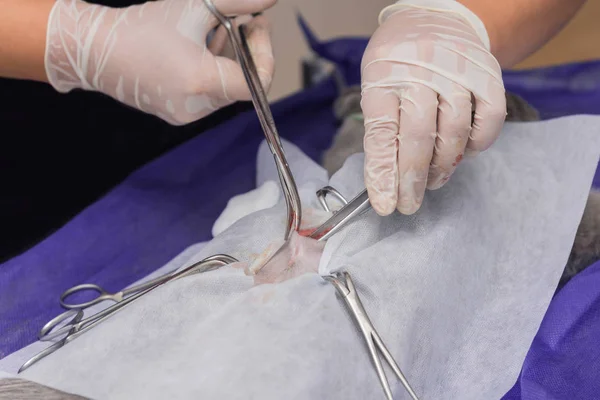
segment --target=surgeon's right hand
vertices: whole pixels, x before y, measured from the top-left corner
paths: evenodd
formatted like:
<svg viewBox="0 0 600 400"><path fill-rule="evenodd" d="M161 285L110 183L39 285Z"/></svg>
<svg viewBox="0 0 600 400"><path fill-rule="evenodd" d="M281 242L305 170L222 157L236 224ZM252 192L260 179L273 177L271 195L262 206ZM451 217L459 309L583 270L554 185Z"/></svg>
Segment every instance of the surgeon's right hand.
<svg viewBox="0 0 600 400"><path fill-rule="evenodd" d="M201 0L159 0L120 9L91 4L78 0L58 0L50 13L45 58L45 67L49 82L61 93L77 88L102 92L128 105L161 118L174 125L180 125L197 120L224 106L240 100L250 100L250 93L239 63L218 55L225 42L223 35L208 47L206 43L209 32L217 26L217 21ZM269 26L264 16L257 16L248 25L248 41L263 87L269 89L274 69ZM244 15L260 12L272 6L277 0L213 0L217 9L225 15Z"/></svg>

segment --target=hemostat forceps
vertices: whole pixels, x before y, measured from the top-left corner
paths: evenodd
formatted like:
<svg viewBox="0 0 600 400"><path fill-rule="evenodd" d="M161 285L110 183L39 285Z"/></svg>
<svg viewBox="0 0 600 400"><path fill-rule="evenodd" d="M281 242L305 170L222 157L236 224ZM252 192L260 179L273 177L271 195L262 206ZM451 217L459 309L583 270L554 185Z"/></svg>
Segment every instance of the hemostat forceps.
<svg viewBox="0 0 600 400"><path fill-rule="evenodd" d="M112 301L116 303L122 302L130 296L168 280L172 274L177 273L176 272L170 272L138 285L132 286L115 293L110 293L98 285L86 283L77 285L70 288L62 293L59 300L61 306L66 309L78 309L82 310L100 303L104 301ZM67 298L73 294L87 291L94 291L99 294L93 299L89 301L80 303L68 303Z"/></svg>
<svg viewBox="0 0 600 400"><path fill-rule="evenodd" d="M62 336L62 338L31 358L22 365L18 372L20 373L45 357L51 354L104 320L122 309L128 304L158 287L170 281L185 277L192 274L210 271L237 261L236 259L230 256L222 254L218 254L206 258L201 261L185 267L172 273L164 275L158 279L162 279L153 285L89 317L83 319L83 309L70 309L51 320L42 328L38 335L39 340L51 340ZM61 327L57 327L65 321L69 321Z"/></svg>
<svg viewBox="0 0 600 400"><path fill-rule="evenodd" d="M373 363L387 399L392 400L392 393L381 362L376 350L382 354L384 358L413 400L418 400L418 398L371 322L366 311L363 306L350 276L347 272L322 277L333 285L342 297L359 328L365 340ZM337 198L344 206L318 228L308 236L319 241L325 240L340 230L347 223L371 208L366 188L349 202L334 188L328 186L317 191L317 196L321 204L326 211L331 211L326 199L326 195L330 194Z"/></svg>
<svg viewBox="0 0 600 400"><path fill-rule="evenodd" d="M347 223L354 218L369 210L371 207L367 191L366 189L362 192L349 202L348 202L330 218L309 235L310 237L319 241L327 240L330 237L336 233ZM320 191L325 191L332 194L344 203L345 201L343 197L333 188L326 187L317 192L317 195L321 203L328 212L329 208L324 198L324 193Z"/></svg>
<svg viewBox="0 0 600 400"><path fill-rule="evenodd" d="M301 205L297 187L286 159L274 121L268 100L259 78L249 47L247 43L243 26L239 26L236 31L233 19L222 14L215 6L211 0L203 0L206 6L226 30L230 40L237 59L240 64L251 93L253 103L270 149L274 157L276 165L286 202L288 216L285 237L288 241L292 231L300 230L301 214Z"/></svg>
<svg viewBox="0 0 600 400"><path fill-rule="evenodd" d="M413 400L418 400L418 398L374 327L367 314L361 302L351 278L347 271L336 275L324 276L324 279L332 283L345 302L359 327L362 334L366 342L369 352L387 399L392 400L392 393L381 362L377 352L379 350L395 374L401 382Z"/></svg>

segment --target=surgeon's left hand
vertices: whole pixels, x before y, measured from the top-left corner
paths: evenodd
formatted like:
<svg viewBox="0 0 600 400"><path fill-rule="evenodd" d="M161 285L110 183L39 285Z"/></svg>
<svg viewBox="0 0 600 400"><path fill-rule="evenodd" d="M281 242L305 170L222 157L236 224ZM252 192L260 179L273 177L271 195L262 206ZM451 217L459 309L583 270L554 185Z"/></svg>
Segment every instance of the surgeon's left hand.
<svg viewBox="0 0 600 400"><path fill-rule="evenodd" d="M365 120L365 182L373 208L381 215L388 215L396 209L404 214L412 214L420 208L426 188L437 189L446 183L466 152L475 154L490 147L500 133L506 114L505 95L500 66L489 50L489 41L485 28L477 16L456 1L440 0L403 0L383 10L380 17L380 26L371 39L362 60L362 107ZM475 112L472 122L472 108Z"/></svg>

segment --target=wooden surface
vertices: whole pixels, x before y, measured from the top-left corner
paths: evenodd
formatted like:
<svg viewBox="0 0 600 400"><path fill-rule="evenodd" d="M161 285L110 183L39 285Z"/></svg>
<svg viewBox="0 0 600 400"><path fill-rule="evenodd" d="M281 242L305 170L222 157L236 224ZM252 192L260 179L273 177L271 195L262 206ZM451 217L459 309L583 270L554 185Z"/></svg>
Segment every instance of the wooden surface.
<svg viewBox="0 0 600 400"><path fill-rule="evenodd" d="M600 59L600 0L588 0L573 20L552 40L544 47L517 66L517 69L530 68L567 63L572 62Z"/></svg>

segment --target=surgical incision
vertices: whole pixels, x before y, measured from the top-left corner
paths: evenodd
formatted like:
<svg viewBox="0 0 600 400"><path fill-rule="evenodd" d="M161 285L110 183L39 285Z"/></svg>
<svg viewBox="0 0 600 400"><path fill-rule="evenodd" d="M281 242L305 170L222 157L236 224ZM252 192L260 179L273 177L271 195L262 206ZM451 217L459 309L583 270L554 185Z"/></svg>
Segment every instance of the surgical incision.
<svg viewBox="0 0 600 400"><path fill-rule="evenodd" d="M317 273L321 256L326 243L306 237L330 216L329 213L313 209L307 209L304 213L300 232L293 232L289 242L282 249L283 239L273 242L260 254L254 256L252 261L244 266L244 270L247 275L253 276L255 285L270 283L279 283L309 273ZM279 252L273 256L281 248Z"/></svg>

